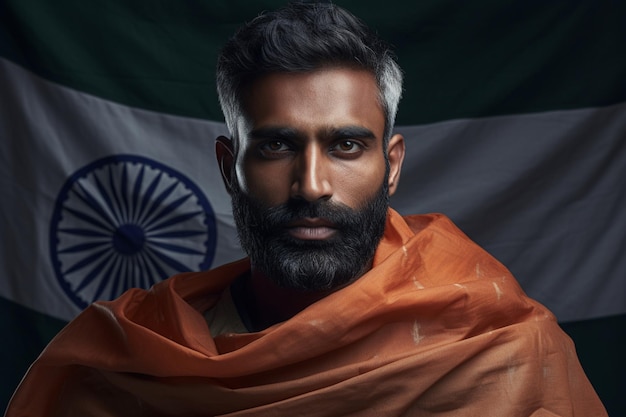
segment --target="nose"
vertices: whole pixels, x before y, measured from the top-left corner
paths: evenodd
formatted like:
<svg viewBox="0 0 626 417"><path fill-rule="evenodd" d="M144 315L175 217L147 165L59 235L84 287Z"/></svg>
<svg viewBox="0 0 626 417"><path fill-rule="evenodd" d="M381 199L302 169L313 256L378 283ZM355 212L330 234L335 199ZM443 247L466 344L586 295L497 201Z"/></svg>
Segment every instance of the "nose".
<svg viewBox="0 0 626 417"><path fill-rule="evenodd" d="M291 194L292 198L304 200L311 202L330 199L332 195L332 189L330 176L331 172L330 162L320 147L313 145L309 145L298 156L294 164L294 175L291 190Z"/></svg>

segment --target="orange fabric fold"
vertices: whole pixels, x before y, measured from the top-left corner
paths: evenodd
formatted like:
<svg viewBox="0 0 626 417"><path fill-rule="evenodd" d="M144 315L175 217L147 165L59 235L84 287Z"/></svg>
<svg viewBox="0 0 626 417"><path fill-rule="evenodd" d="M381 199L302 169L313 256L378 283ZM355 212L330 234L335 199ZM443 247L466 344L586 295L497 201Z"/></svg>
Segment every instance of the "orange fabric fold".
<svg viewBox="0 0 626 417"><path fill-rule="evenodd" d="M31 368L11 401L6 417L31 416L411 416L603 416L607 415L578 362L573 344L547 309L526 296L506 268L468 239L442 214L404 217L390 209L384 237L376 253L372 270L355 282L312 305L289 320L257 333L211 336L202 314L237 277L251 268L245 259L207 272L181 274L160 283L148 291L133 289L114 302L100 302L89 307L54 339Z"/></svg>

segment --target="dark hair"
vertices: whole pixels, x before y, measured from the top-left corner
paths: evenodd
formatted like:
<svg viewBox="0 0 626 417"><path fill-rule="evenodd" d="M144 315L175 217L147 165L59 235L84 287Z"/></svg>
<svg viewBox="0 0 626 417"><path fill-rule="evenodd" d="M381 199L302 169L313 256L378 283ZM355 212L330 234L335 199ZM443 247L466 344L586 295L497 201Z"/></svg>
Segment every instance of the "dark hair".
<svg viewBox="0 0 626 417"><path fill-rule="evenodd" d="M402 90L402 73L387 45L359 19L344 9L330 3L291 3L283 8L260 15L239 29L223 48L217 62L217 91L227 126L233 136L237 137L237 119L243 114L242 93L250 84L264 74L279 72L307 72L324 67L341 66L365 69L375 76L380 92L379 97L385 116L385 143L391 135Z"/></svg>

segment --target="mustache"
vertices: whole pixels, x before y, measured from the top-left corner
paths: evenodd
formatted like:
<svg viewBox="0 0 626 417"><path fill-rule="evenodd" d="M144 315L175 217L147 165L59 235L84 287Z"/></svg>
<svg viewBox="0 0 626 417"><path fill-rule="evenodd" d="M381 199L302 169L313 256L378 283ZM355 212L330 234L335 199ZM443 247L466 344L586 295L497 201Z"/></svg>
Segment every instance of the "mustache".
<svg viewBox="0 0 626 417"><path fill-rule="evenodd" d="M264 209L266 215L264 227L273 229L285 227L292 222L304 218L319 218L331 223L340 228L349 228L358 226L358 211L340 203L332 202L327 200L314 202L292 199L280 205Z"/></svg>

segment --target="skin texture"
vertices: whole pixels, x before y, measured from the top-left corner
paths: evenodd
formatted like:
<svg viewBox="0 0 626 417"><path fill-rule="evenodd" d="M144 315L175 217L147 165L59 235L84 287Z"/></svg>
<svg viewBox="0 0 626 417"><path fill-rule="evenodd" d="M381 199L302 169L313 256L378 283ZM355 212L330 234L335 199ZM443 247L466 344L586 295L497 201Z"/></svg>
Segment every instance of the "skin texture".
<svg viewBox="0 0 626 417"><path fill-rule="evenodd" d="M379 92L374 76L367 71L350 68L332 67L304 73L274 73L263 76L252 84L244 101L245 113L238 126L238 150L236 154L230 140L224 137L217 138L216 153L226 187L230 192L234 174L240 190L269 208L294 199L312 202L326 199L357 210L380 189L386 170L383 148L384 114L378 98ZM326 295L328 291L318 293L300 292L277 286L269 279L253 269L248 291L251 299L256 300L255 316L266 325L287 319L308 305ZM298 221L290 231L291 237L304 240L327 239L335 233L333 226L320 219L308 218ZM404 138L400 135L392 135L387 147L390 169L387 178L390 196L396 191L404 153Z"/></svg>

